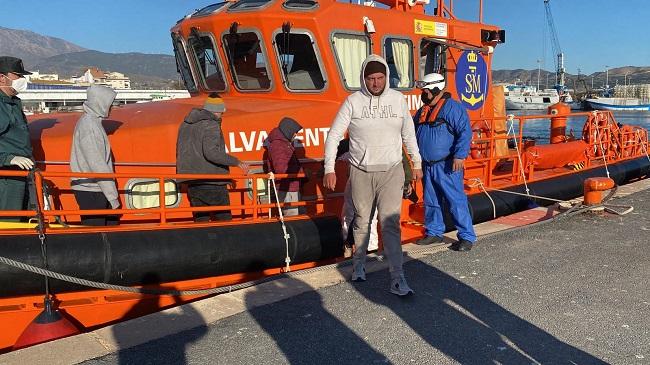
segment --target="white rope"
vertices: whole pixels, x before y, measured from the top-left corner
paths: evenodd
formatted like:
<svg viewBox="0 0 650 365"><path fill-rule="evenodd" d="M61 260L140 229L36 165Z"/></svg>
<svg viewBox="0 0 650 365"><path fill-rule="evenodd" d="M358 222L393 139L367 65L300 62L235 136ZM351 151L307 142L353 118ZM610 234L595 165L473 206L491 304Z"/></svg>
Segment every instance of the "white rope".
<svg viewBox="0 0 650 365"><path fill-rule="evenodd" d="M286 226L284 220L283 214L278 197L277 189L276 187L274 174L271 172L267 175L269 176L269 180L273 187L273 191L276 198L276 203L278 211L279 217L282 227L283 232L283 236L285 240L286 251L285 262L285 271L288 272L290 271L290 264L291 260L289 254L289 240L290 236L287 232Z"/></svg>
<svg viewBox="0 0 650 365"><path fill-rule="evenodd" d="M489 199L491 202L493 209L493 219L497 218L495 202L485 188L484 184L480 178L474 178L469 180L473 180L477 182L477 184L473 184L469 187L474 187L478 186L485 194Z"/></svg>
<svg viewBox="0 0 650 365"><path fill-rule="evenodd" d="M530 195L530 191L527 184L523 163L522 159L517 140L517 136L515 136L514 131L514 115L510 114L506 117L509 124L507 135L509 138L511 131L514 140L515 146L516 152L517 150L518 161L526 192L527 195Z"/></svg>
<svg viewBox="0 0 650 365"><path fill-rule="evenodd" d="M650 161L650 157L648 153L648 151L646 145L642 139L639 132L641 131L637 129L636 132L637 138L642 147L643 150L648 160Z"/></svg>
<svg viewBox="0 0 650 365"><path fill-rule="evenodd" d="M598 136L598 131L599 125L598 127L598 122L599 121L594 118L595 123L594 126L595 134L595 138L599 143L601 150L602 155L603 157L603 161L605 166L607 178L610 178L610 175L607 163L606 154L606 153L603 146L602 141ZM593 112L594 116L596 116L597 112Z"/></svg>
<svg viewBox="0 0 650 365"><path fill-rule="evenodd" d="M271 180L269 179L267 179L267 203L270 204L271 204ZM268 218L271 219L271 216L272 212L270 208L268 211Z"/></svg>

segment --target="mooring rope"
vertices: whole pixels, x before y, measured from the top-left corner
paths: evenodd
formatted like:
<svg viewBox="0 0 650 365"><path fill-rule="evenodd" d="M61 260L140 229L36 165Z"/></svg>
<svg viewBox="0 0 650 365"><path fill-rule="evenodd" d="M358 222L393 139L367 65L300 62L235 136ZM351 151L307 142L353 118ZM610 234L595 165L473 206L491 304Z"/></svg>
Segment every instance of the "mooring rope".
<svg viewBox="0 0 650 365"><path fill-rule="evenodd" d="M512 134L518 158L518 162L520 167L520 170L524 184L527 195L530 193L527 183L522 159L519 147L517 140L517 136L515 136L514 131L514 115L510 113L507 117L509 124L507 135L508 137L512 131Z"/></svg>
<svg viewBox="0 0 650 365"><path fill-rule="evenodd" d="M270 181L273 188L274 194L276 198L276 204L283 232L283 237L285 241L286 250L285 263L285 271L288 272L290 271L290 263L291 261L289 253L289 240L290 236L287 231L282 210L280 204L278 196L277 188L276 187L274 174L271 171L268 176Z"/></svg>

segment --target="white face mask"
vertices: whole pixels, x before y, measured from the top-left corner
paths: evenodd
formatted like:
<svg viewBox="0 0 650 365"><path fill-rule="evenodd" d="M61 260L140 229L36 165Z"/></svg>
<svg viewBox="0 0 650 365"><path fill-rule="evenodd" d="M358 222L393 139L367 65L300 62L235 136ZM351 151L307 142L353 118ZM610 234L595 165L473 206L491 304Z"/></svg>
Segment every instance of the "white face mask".
<svg viewBox="0 0 650 365"><path fill-rule="evenodd" d="M17 93L23 92L23 91L27 90L28 86L27 80L23 77L20 78L15 80L12 80L12 87L16 92Z"/></svg>

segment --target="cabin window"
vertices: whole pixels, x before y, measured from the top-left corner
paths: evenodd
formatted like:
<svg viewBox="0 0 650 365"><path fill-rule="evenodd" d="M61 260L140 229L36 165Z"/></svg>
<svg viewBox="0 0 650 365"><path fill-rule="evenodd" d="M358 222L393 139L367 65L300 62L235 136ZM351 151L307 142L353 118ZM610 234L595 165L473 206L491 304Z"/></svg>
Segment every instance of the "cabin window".
<svg viewBox="0 0 650 365"><path fill-rule="evenodd" d="M368 37L360 34L355 34L335 33L332 38L333 46L338 64L345 86L349 89L360 89L360 82L361 66L369 54L370 44Z"/></svg>
<svg viewBox="0 0 650 365"><path fill-rule="evenodd" d="M549 97L543 97L543 102L545 103L549 103L551 102L551 98Z"/></svg>
<svg viewBox="0 0 650 365"><path fill-rule="evenodd" d="M384 58L386 59L390 73L390 88L412 88L414 84L413 75L413 63L412 50L413 46L411 41L406 39L391 38L387 38L384 43Z"/></svg>
<svg viewBox="0 0 650 365"><path fill-rule="evenodd" d="M229 34L224 35L224 43L230 66L236 86L242 90L268 90L271 86L271 81L269 77L267 58L262 51L261 41L256 33L252 32L243 32L239 33Z"/></svg>
<svg viewBox="0 0 650 365"><path fill-rule="evenodd" d="M446 74L447 70L446 65L447 56L446 54L447 46L427 39L423 39L420 44L420 54L419 75L421 80L426 74L433 73L440 73L446 80Z"/></svg>
<svg viewBox="0 0 650 365"><path fill-rule="evenodd" d="M192 77L191 71L184 47L180 37L172 33L172 40L176 62L177 70L181 76L181 77L186 88L189 92L193 92L197 91L196 85Z"/></svg>
<svg viewBox="0 0 650 365"><path fill-rule="evenodd" d="M226 89L226 86L212 38L207 35L199 35L198 34L190 36L189 41L193 51L195 59L205 87L209 90L222 91Z"/></svg>
<svg viewBox="0 0 650 365"><path fill-rule="evenodd" d="M320 90L324 88L325 82L316 52L314 48L314 42L309 34L281 32L275 35L274 41L280 63L280 67L286 87L291 90L303 91L316 90Z"/></svg>
<svg viewBox="0 0 650 365"><path fill-rule="evenodd" d="M126 201L127 209L139 209L158 208L160 205L160 187L159 180L147 179L132 179L127 182L126 189ZM178 206L180 202L180 193L177 185L174 180L165 180L164 186L165 192L165 205L172 208Z"/></svg>
<svg viewBox="0 0 650 365"><path fill-rule="evenodd" d="M241 11L253 9L259 9L270 3L273 0L240 0L231 5L228 11Z"/></svg>
<svg viewBox="0 0 650 365"><path fill-rule="evenodd" d="M209 5L197 11L193 14L190 16L193 18L197 17L206 16L217 12L220 10L230 2L225 1L227 2L216 3L216 4Z"/></svg>
<svg viewBox="0 0 650 365"><path fill-rule="evenodd" d="M283 3L283 7L290 10L313 10L317 8L319 3L315 0L288 0Z"/></svg>

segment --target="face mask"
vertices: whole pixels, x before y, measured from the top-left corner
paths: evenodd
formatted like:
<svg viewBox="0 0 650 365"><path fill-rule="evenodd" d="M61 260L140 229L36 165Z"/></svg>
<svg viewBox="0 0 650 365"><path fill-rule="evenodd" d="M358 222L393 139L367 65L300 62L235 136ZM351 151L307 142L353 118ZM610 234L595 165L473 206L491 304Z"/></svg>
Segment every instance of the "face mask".
<svg viewBox="0 0 650 365"><path fill-rule="evenodd" d="M25 78L21 77L21 78L14 80L12 80L12 87L16 92L17 93L23 92L23 91L27 90L28 86L27 80Z"/></svg>
<svg viewBox="0 0 650 365"><path fill-rule="evenodd" d="M429 89L431 95L430 97L428 93L424 92L421 95L421 101L426 105L427 105L438 96L441 92L442 91L438 88L436 86L433 90Z"/></svg>

